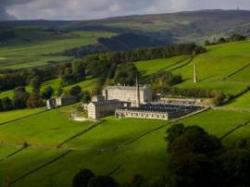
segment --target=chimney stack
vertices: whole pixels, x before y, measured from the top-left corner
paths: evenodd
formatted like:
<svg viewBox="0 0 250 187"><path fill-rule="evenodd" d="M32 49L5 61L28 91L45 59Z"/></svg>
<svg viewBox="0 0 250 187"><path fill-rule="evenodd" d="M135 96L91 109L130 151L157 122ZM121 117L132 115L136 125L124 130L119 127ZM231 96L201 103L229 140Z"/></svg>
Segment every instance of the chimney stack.
<svg viewBox="0 0 250 187"><path fill-rule="evenodd" d="M136 107L138 107L139 109L140 105L140 88L138 79L138 75L136 75Z"/></svg>

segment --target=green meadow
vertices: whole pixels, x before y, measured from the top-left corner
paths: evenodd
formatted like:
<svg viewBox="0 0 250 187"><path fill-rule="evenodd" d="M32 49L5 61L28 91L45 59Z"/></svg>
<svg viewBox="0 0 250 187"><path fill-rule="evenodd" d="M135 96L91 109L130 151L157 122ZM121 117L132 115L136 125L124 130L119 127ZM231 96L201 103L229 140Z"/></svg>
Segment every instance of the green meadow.
<svg viewBox="0 0 250 187"><path fill-rule="evenodd" d="M0 151L0 156L4 159L0 162L1 178L2 182L10 175L15 187L23 187L30 183L40 187L50 185L63 187L71 186L73 175L80 169L85 168L89 168L99 174L107 174L111 173L119 182L125 182L132 179L135 174L140 174L152 180L157 179L164 170L167 156L166 151L167 144L164 139L166 136L166 129L171 126L171 122L152 120L148 120L126 119L122 120L111 117L106 118L98 125L86 132L83 131L95 124L94 122L75 122L70 120L70 112L74 110L74 106L69 106L54 110L35 114L15 121L11 121L0 127L0 141L2 144ZM250 126L235 128L250 120L249 112L245 112L218 110L211 110L182 120L175 123L183 123L186 125L198 125L202 127L210 133L219 137L226 135L223 142L229 146L241 138L250 138L249 132ZM15 154L9 158L4 158L19 149L24 141L29 143L30 147ZM74 137L58 148L56 146L71 137Z"/></svg>
<svg viewBox="0 0 250 187"><path fill-rule="evenodd" d="M250 84L250 75L249 71L250 53L249 54L250 46L250 41L246 41L242 42L235 42L212 46L208 47L208 51L206 53L196 56L191 62L190 57L183 56L164 59L137 62L136 65L139 69L144 75L150 75L158 71L164 70L169 71L177 75L182 75L184 82L176 86L182 88L198 88L207 89L218 90L222 91L227 94L235 95L241 92L247 88ZM193 77L193 65L195 62L197 70L198 78L199 82L195 85L192 81Z"/></svg>
<svg viewBox="0 0 250 187"><path fill-rule="evenodd" d="M24 187L28 186L41 187L47 186L62 187L70 187L72 183L72 178L80 169L88 168L100 175L105 175L109 174L122 183L129 181L138 173L150 180L157 180L165 170L166 162L168 156L166 152L167 142L165 141L166 131L173 123L169 121L126 119L117 119L112 116L108 117L97 123L91 121L77 122L71 120L70 114L75 111L76 105L72 105L49 111L43 109L29 110L23 110L0 113L0 186L7 180L11 181L14 187ZM189 56L179 56L170 58L136 62L136 65L144 77L147 78L158 71L166 70L183 76L184 82L176 86L183 88L198 88L220 90L227 94L238 95L250 84L249 68L250 56L250 45L249 41L210 46L208 52L197 56L193 59ZM182 123L188 126L197 125L203 128L211 134L221 138L226 146L232 146L235 142L244 138L250 138L250 124L244 124L250 121L249 109L250 105L250 96L249 92L238 97L226 105L218 108L211 109L202 113L180 120L174 123ZM68 91L72 86L79 85L84 90L92 90L96 84L96 79L88 79L77 84L63 88ZM56 90L60 85L59 78L42 83L42 87L51 86ZM199 80L197 84L192 83L193 63L196 63ZM13 93L11 91L1 93L0 97ZM29 146L23 150L22 148L26 142Z"/></svg>
<svg viewBox="0 0 250 187"><path fill-rule="evenodd" d="M250 111L250 94L249 92L245 94L238 98L237 98L231 102L226 106L226 108L231 109L242 110L240 109L244 110L245 109Z"/></svg>
<svg viewBox="0 0 250 187"><path fill-rule="evenodd" d="M28 68L33 67L45 65L49 63L57 63L64 62L71 59L71 57L66 57L59 54L66 50L73 48L96 43L97 39L101 37L110 37L114 34L106 32L72 32L72 37L55 39L53 40L49 40L38 42L33 42L29 44L21 45L13 45L5 47L0 47L0 63L1 69L11 68L12 69Z"/></svg>
<svg viewBox="0 0 250 187"><path fill-rule="evenodd" d="M91 92L96 86L97 85L97 81L96 79L88 78L87 79L75 84L64 87L62 88L66 91L70 90L71 88L75 86L79 86L81 87L83 91L87 91ZM41 86L41 91L43 91L46 87L50 86L56 91L60 88L61 82L61 80L59 78L48 81L44 82L43 82ZM0 93L0 98L2 98L7 97L12 98L14 94L13 90L8 90L10 91L5 91ZM32 88L30 86L26 86L26 91L30 93L32 92Z"/></svg>

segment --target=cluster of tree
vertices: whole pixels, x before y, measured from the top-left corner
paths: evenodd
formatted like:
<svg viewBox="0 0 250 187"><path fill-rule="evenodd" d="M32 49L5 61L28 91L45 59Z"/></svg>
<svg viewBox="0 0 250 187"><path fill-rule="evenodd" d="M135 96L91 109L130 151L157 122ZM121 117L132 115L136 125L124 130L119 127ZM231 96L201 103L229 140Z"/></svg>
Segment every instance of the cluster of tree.
<svg viewBox="0 0 250 187"><path fill-rule="evenodd" d="M174 44L166 47L156 48L145 48L137 49L132 51L118 52L113 52L100 54L90 55L84 58L82 62L86 64L86 70L88 74L93 76L94 77L102 77L109 78L113 76L116 69L119 64L123 63L134 62L142 60L148 60L160 58L166 58L178 55L182 55L185 54L190 55L194 53L197 54L202 53L206 51L205 49L192 43L187 43L189 44Z"/></svg>
<svg viewBox="0 0 250 187"><path fill-rule="evenodd" d="M33 108L37 108L45 105L44 104L44 103L39 92L35 92L35 91L30 94L28 93L24 87L18 87L14 90L14 94L12 99L8 97L6 97L2 99L0 99L0 111L7 111L16 109Z"/></svg>
<svg viewBox="0 0 250 187"><path fill-rule="evenodd" d="M70 95L75 97L78 101L83 101L85 103L89 103L91 99L91 94L87 91L82 91L82 88L81 87L77 85L77 86L72 87L69 91L69 93Z"/></svg>
<svg viewBox="0 0 250 187"><path fill-rule="evenodd" d="M167 150L169 155L168 159L166 179L167 186L174 187L201 187L199 186L208 187L229 187L250 186L249 176L250 170L250 153L249 140L240 141L237 145L231 148L224 147L221 142L217 137L210 135L201 128L196 126L185 127L181 124L172 126L167 132L168 134L167 138L168 144Z"/></svg>
<svg viewBox="0 0 250 187"><path fill-rule="evenodd" d="M92 171L87 169L82 169L84 170L81 170L74 176L73 181L73 187L116 187L120 186L118 184L112 177L108 176L96 176Z"/></svg>
<svg viewBox="0 0 250 187"><path fill-rule="evenodd" d="M110 79L114 78L117 67L122 63L133 62L141 60L147 60L159 58L164 58L184 54L192 54L195 50L196 54L201 53L205 51L205 49L196 45L192 43L188 44L177 44L171 45L167 47L157 48L151 48L137 49L132 51L120 52L114 52L98 54L90 55L85 57L84 59L60 65L49 66L41 68L35 68L26 70L12 71L6 71L6 74L0 76L0 91L4 91L13 89L20 86L25 86L33 82L37 83L39 85L43 82L60 76L62 80L62 85L67 85L74 84L80 81L84 80L87 75L98 78L102 80Z"/></svg>
<svg viewBox="0 0 250 187"><path fill-rule="evenodd" d="M220 44L229 42L238 41L243 41L247 39L247 37L243 35L238 34L235 34L231 35L232 36L225 38L227 37L221 37L217 40L212 41L212 42L208 40L205 41L205 44L206 46Z"/></svg>
<svg viewBox="0 0 250 187"><path fill-rule="evenodd" d="M142 33L126 32L128 33L124 33L117 35L116 35L110 38L99 38L97 43L92 45L84 46L71 49L67 50L63 52L63 55L69 56L73 56L77 58L79 58L83 57L87 55L106 52L115 51L123 51L132 50L140 48L155 47L165 46L167 42L168 43L172 43L173 42L173 38L171 34L170 33L166 40L162 38L160 39L155 39L158 38L154 35Z"/></svg>
<svg viewBox="0 0 250 187"><path fill-rule="evenodd" d="M78 82L84 80L86 76L86 71L85 73L86 66L85 64L78 61L73 61L75 62L65 64L60 66L60 74L62 82L62 85L65 86L73 84Z"/></svg>
<svg viewBox="0 0 250 187"><path fill-rule="evenodd" d="M175 88L171 88L166 94L167 95L171 95L183 97L203 98L212 98L215 105L218 105L223 104L227 96L223 93L219 91L212 90L196 89L195 88L191 89L184 89L173 87Z"/></svg>
<svg viewBox="0 0 250 187"><path fill-rule="evenodd" d="M136 77L137 76L139 76L139 73L134 63L123 63L118 66L116 72L115 71L114 82L117 84L128 85L133 86L131 85L135 85Z"/></svg>
<svg viewBox="0 0 250 187"><path fill-rule="evenodd" d="M119 184L113 177L107 175L105 176L96 176L91 170L87 169L82 169L84 170L81 170L74 176L73 181L73 187L156 187L165 186L163 182L162 181L158 181L150 182L143 177L139 175L135 175L131 181L123 184Z"/></svg>
<svg viewBox="0 0 250 187"><path fill-rule="evenodd" d="M150 81L152 89L154 92L155 93L167 94L173 85L180 83L183 81L182 77L178 75L174 75L170 72L164 71L159 71L152 76Z"/></svg>
<svg viewBox="0 0 250 187"><path fill-rule="evenodd" d="M16 34L13 29L1 28L0 29L0 42L4 42L14 38Z"/></svg>
<svg viewBox="0 0 250 187"><path fill-rule="evenodd" d="M29 84L35 80L35 82L39 85L44 81L46 81L54 78L57 77L58 73L58 68L54 66L52 66L50 67L36 68L24 70L13 71L9 70L8 72L6 69L5 74L4 74L0 76L0 91L4 91L13 89L20 86L25 86Z"/></svg>

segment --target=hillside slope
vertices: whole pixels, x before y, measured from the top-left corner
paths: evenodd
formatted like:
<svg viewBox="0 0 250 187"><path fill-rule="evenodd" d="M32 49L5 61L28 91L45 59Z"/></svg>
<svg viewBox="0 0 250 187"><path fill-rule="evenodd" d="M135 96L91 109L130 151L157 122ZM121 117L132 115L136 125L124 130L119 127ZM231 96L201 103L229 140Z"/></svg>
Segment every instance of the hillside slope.
<svg viewBox="0 0 250 187"><path fill-rule="evenodd" d="M157 39L165 40L173 37L179 41L187 40L190 41L201 41L208 38L211 39L218 36L234 33L239 33L249 35L250 33L250 11L238 10L204 10L200 11L196 11L172 13L167 14L149 15L140 15L110 18L98 20L80 21L48 21L44 20L22 21L0 22L0 27L32 27L55 28L69 31L71 30L108 31L120 33L142 31L152 35Z"/></svg>
<svg viewBox="0 0 250 187"><path fill-rule="evenodd" d="M162 70L170 71L175 74L180 75L184 78L184 82L177 86L181 88L198 88L220 90L227 94L235 95L241 92L247 88L250 84L250 73L249 69L250 61L250 41L246 41L242 42L235 42L212 46L209 47L207 52L203 54L197 56L191 61L191 57L176 57L168 59L161 59L148 61L144 61L136 63L137 66L142 73L148 75L156 72ZM196 65L199 82L195 85L192 81L193 77L193 63L197 64Z"/></svg>

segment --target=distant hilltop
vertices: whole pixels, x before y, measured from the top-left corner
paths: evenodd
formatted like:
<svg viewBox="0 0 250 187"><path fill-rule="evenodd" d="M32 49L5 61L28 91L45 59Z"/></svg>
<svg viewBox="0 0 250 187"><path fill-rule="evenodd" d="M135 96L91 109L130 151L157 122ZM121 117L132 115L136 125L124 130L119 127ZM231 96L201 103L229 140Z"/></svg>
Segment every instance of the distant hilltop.
<svg viewBox="0 0 250 187"><path fill-rule="evenodd" d="M197 11L186 11L182 12L161 14L145 15L135 15L120 17L109 18L97 20L74 21L40 20L0 21L0 27L44 27L56 29L76 30L99 31L106 31L119 33L136 32L142 32L152 36L163 41L169 41L169 38L179 41L203 41L206 39L228 35L235 33L247 35L250 35L250 11L246 10L201 10Z"/></svg>

